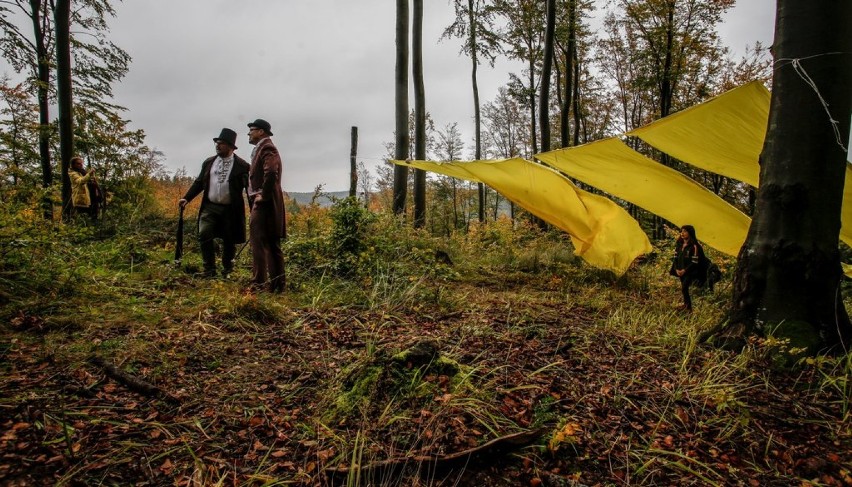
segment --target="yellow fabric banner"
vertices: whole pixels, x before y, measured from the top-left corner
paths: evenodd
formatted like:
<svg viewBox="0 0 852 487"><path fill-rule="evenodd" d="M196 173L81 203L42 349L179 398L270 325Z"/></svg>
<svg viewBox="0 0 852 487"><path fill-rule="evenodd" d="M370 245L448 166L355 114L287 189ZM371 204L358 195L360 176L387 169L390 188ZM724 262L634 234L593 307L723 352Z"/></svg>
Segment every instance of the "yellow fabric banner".
<svg viewBox="0 0 852 487"><path fill-rule="evenodd" d="M846 167L843 200L841 211L841 224L840 239L852 248L852 169L847 163ZM846 274L851 278L852 274ZM852 145L852 141L850 141L850 145Z"/></svg>
<svg viewBox="0 0 852 487"><path fill-rule="evenodd" d="M640 138L652 146L682 161L702 169L746 183L754 187L758 187L759 169L758 159L764 142L767 127L771 94L760 81L754 81L685 110L673 114L627 133Z"/></svg>
<svg viewBox="0 0 852 487"><path fill-rule="evenodd" d="M695 227L699 240L725 254L736 256L746 237L750 221L747 216L704 187L680 173L646 157L631 149L618 139L611 138L579 146L542 153L535 156L540 160L587 184L637 205L678 225L691 224Z"/></svg>
<svg viewBox="0 0 852 487"><path fill-rule="evenodd" d="M693 166L758 187L760 166L758 162L767 129L771 94L760 81L753 81L685 110L681 111L629 132L626 134L638 137L655 148ZM852 169L847 165L842 211L840 239L852 247Z"/></svg>
<svg viewBox="0 0 852 487"><path fill-rule="evenodd" d="M464 162L396 161L391 162L462 179L487 184L508 199L536 216L568 233L575 248L575 254L594 267L611 270L618 276L623 275L637 256L651 251L652 247L647 237L638 224L623 208L606 198L583 191L562 175L547 167L519 158L514 159Z"/></svg>
<svg viewBox="0 0 852 487"><path fill-rule="evenodd" d="M751 221L747 216L693 180L630 149L620 139L612 138L579 146L538 154L536 158L585 183L637 205L678 225L693 224L700 240L723 253L736 257L745 239ZM408 165L454 177L488 184L512 201L571 235L577 254L594 266L611 269L621 275L637 255L651 250L644 232L641 239L633 233L640 227L619 206L601 197L582 191L561 175L541 165L520 158L500 161L448 162L413 161ZM770 93L761 82L754 81L692 107L627 133L686 163L757 187L759 182L759 161L768 123ZM847 166L843 199L840 239L852 247L852 166ZM852 277L849 266L845 272Z"/></svg>

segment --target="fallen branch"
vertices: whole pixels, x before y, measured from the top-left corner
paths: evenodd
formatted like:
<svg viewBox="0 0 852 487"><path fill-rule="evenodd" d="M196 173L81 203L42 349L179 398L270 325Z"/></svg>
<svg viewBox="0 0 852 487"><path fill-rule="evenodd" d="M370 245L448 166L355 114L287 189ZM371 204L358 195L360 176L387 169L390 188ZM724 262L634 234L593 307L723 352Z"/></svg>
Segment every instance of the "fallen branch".
<svg viewBox="0 0 852 487"><path fill-rule="evenodd" d="M103 358L96 356L89 357L89 362L103 369L106 375L110 378L123 385L132 391L146 396L159 398L173 404L179 404L180 400L157 386L136 377L120 369L113 364L106 362Z"/></svg>
<svg viewBox="0 0 852 487"><path fill-rule="evenodd" d="M436 456L420 455L394 458L370 463L362 466L346 467L330 467L323 469L326 474L333 477L347 475L352 471L360 470L361 475L385 478L397 470L406 466L417 465L417 469L431 473L442 472L461 467L470 467L483 460L493 462L493 458L498 455L502 455L531 443L540 437L546 431L545 427L535 430L516 433L496 438L481 445L470 449L446 455Z"/></svg>

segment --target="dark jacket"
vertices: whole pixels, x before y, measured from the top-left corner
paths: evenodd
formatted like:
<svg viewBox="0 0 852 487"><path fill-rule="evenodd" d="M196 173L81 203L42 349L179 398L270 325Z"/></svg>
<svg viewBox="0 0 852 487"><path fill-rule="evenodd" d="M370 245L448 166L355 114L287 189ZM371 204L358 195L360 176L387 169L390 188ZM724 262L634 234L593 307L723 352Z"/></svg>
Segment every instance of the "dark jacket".
<svg viewBox="0 0 852 487"><path fill-rule="evenodd" d="M252 210L266 213L262 219L270 225L266 230L267 235L281 238L286 237L283 192L281 188L282 170L282 163L279 151L268 137L258 142L251 164L250 175L250 187L253 192L259 191L262 197L260 201L255 201L256 197L251 197ZM259 205L255 210L254 205Z"/></svg>
<svg viewBox="0 0 852 487"><path fill-rule="evenodd" d="M231 216L228 220L230 224L226 230L236 244L246 242L246 232L245 205L243 194L247 187L249 170L250 166L247 162L238 156L234 154L234 162L228 179L228 183L231 202L229 209ZM186 193L183 198L190 202L196 196L203 192L199 217L207 204L209 203L208 195L211 167L217 156L213 156L203 161L201 172Z"/></svg>
<svg viewBox="0 0 852 487"><path fill-rule="evenodd" d="M698 279L702 281L706 274L705 264L707 261L702 245L696 241L692 241L685 246L680 239L676 244L675 254L670 272L672 275L676 275L675 270L686 270L682 278L689 276Z"/></svg>

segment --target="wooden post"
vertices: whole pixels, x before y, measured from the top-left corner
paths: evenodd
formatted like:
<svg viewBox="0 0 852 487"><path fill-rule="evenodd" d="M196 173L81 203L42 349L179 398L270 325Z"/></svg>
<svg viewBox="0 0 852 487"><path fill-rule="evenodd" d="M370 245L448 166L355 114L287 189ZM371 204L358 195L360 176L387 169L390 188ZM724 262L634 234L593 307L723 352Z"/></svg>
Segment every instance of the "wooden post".
<svg viewBox="0 0 852 487"><path fill-rule="evenodd" d="M350 161L350 188L349 193L350 197L356 197L357 193L357 169L356 160L358 140L358 126L351 126L351 138Z"/></svg>

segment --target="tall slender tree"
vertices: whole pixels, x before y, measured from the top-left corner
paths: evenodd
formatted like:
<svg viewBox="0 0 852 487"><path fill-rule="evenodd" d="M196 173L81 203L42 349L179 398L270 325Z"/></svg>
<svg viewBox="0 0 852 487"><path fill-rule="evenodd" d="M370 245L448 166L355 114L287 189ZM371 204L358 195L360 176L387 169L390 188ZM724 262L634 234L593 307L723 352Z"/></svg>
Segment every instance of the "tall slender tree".
<svg viewBox="0 0 852 487"><path fill-rule="evenodd" d="M592 36L584 20L595 7L589 0L560 0L556 6L556 20L554 40L555 44L555 56L554 60L556 104L559 108L559 131L561 148L578 144L580 132L580 76L582 71L581 60L587 58L587 55L581 55L581 50L590 50L591 43L583 39ZM573 115L573 142L572 137L572 113Z"/></svg>
<svg viewBox="0 0 852 487"><path fill-rule="evenodd" d="M525 122L525 111L516 98L510 95L507 88L500 87L494 101L485 104L483 108L485 129L485 135L493 152L489 155L496 158L531 157L532 153L528 141L528 126Z"/></svg>
<svg viewBox="0 0 852 487"><path fill-rule="evenodd" d="M634 55L645 64L643 76L654 86L658 117L664 117L672 113L675 99L688 88L683 85L689 74L708 66L705 60L718 57L718 52L723 50L716 27L721 22L723 14L734 5L735 0L618 0L623 10L622 20L631 26L631 32L637 34ZM682 100L681 108L692 105L697 100ZM710 96L709 91L704 97Z"/></svg>
<svg viewBox="0 0 852 487"><path fill-rule="evenodd" d="M616 132L626 132L650 122L654 113L652 96L645 87L643 69L634 53L639 52L638 39L633 25L624 21L611 11L603 19L603 36L598 40L596 65L601 73L609 80L613 87L612 94L619 109L613 128Z"/></svg>
<svg viewBox="0 0 852 487"><path fill-rule="evenodd" d="M519 92L526 98L529 111L531 145L534 153L539 152L536 103L537 99L536 92L540 79L539 74L543 57L543 46L546 9L546 3L539 0L495 0L496 7L505 21L504 34L504 50L508 53L509 57L526 63L526 68L524 73L526 80L522 81L518 75L512 75L516 85L520 87Z"/></svg>
<svg viewBox="0 0 852 487"><path fill-rule="evenodd" d="M829 0L778 0L774 43L775 69L767 135L761 156L760 186L753 220L738 259L728 325L718 334L738 337L746 334L773 335L791 339L791 347L805 348L811 353L826 349L848 351L852 329L841 295L842 272L838 247L840 216L848 154L852 98L849 91L852 81L852 2Z"/></svg>
<svg viewBox="0 0 852 487"><path fill-rule="evenodd" d="M39 109L39 149L42 177L42 186L46 189L52 185L53 177L50 152L50 140L51 132L49 108L49 96L51 57L53 37L50 12L46 0L11 0L0 5L0 27L3 31L2 46L2 54L18 72L25 70L29 72L31 83L35 90ZM14 23L15 11L22 13L29 21L32 34L28 35L25 30ZM42 210L44 218L53 219L53 209L48 196L43 201Z"/></svg>
<svg viewBox="0 0 852 487"><path fill-rule="evenodd" d="M711 95L711 89L692 89L693 84L706 84L712 81L713 76L690 76L707 69L714 69L719 64L720 52L724 50L720 43L716 27L721 21L723 14L734 5L735 0L617 0L623 11L621 20L627 27L625 32L636 35L633 45L638 49L632 52L633 59L640 66L639 79L653 94L656 104L655 117L663 118L680 108L685 108ZM666 238L662 219L655 217L653 236L657 239ZM666 165L672 165L672 159L666 154L662 154L659 161ZM690 92L702 93L698 98L685 96ZM674 106L679 98L680 106ZM704 62L712 59L716 62Z"/></svg>
<svg viewBox="0 0 852 487"><path fill-rule="evenodd" d="M496 57L501 51L500 37L495 28L495 8L485 0L454 0L454 5L456 17L455 21L445 29L441 39L453 37L464 39L461 51L471 59L471 78L474 103L475 138L474 157L477 161L482 158L481 111L477 73L479 64L484 58L493 68ZM485 220L485 185L479 182L478 187L479 206L478 213L480 222Z"/></svg>
<svg viewBox="0 0 852 487"><path fill-rule="evenodd" d="M426 123L425 90L423 72L423 0L413 0L414 11L412 25L413 75L415 98L415 159L420 160L426 159ZM421 169L415 169L414 176L414 227L421 228L425 225L426 215L426 172Z"/></svg>
<svg viewBox="0 0 852 487"><path fill-rule="evenodd" d="M565 19L560 24L560 31L565 33L565 38L563 42L558 42L562 36L556 35L555 41L561 45L564 73L562 86L558 86L557 91L559 95L560 115L560 131L561 147L568 147L570 143L570 132L569 115L573 104L575 85L574 69L577 56L578 16L578 0L566 0L564 4ZM557 62L557 70L559 69Z"/></svg>
<svg viewBox="0 0 852 487"><path fill-rule="evenodd" d="M73 109L70 24L71 20L71 0L55 0L54 21L56 33L57 86L60 166L62 177L62 216L67 219L71 217L73 206L71 200L71 185L68 173L70 162L74 152Z"/></svg>
<svg viewBox="0 0 852 487"><path fill-rule="evenodd" d="M556 0L545 0L546 4L546 14L543 61L541 79L541 87L539 101L539 124L541 128L541 147L542 151L549 151L551 147L550 114L549 115L550 99L550 83L552 72L554 54L554 50L556 19Z"/></svg>
<svg viewBox="0 0 852 487"><path fill-rule="evenodd" d="M409 26L409 0L396 0L396 57L395 80L395 132L394 157L398 160L406 160L409 155L408 109L408 88ZM394 165L392 208L395 215L404 215L406 206L408 175L408 166Z"/></svg>
<svg viewBox="0 0 852 487"><path fill-rule="evenodd" d="M457 123L447 124L444 130L437 130L436 153L439 159L443 160L452 161L461 159L464 144ZM459 180L448 176L439 176L439 183L446 189L445 193L451 198L453 228L460 228L467 223L460 219L459 204Z"/></svg>
<svg viewBox="0 0 852 487"><path fill-rule="evenodd" d="M42 187L49 188L52 184L54 175L51 157L51 138L54 134L50 113L51 98L56 92L50 69L55 65L64 70L69 71L73 60L74 72L70 79L74 86L73 95L92 110L100 111L107 115L123 109L111 103L112 85L126 74L130 60L129 55L109 40L107 21L115 12L109 0L77 0L72 9L69 0L0 0L0 52L18 73L27 73L39 110L39 147ZM57 29L64 29L68 43L57 50L56 41ZM43 213L46 218L52 218L53 210L51 200L45 197ZM67 27L55 25L56 15L67 20ZM28 21L26 27L17 23L22 17ZM70 109L65 111L68 117L72 113ZM63 198L68 190L63 187ZM57 55L66 57L58 60Z"/></svg>

